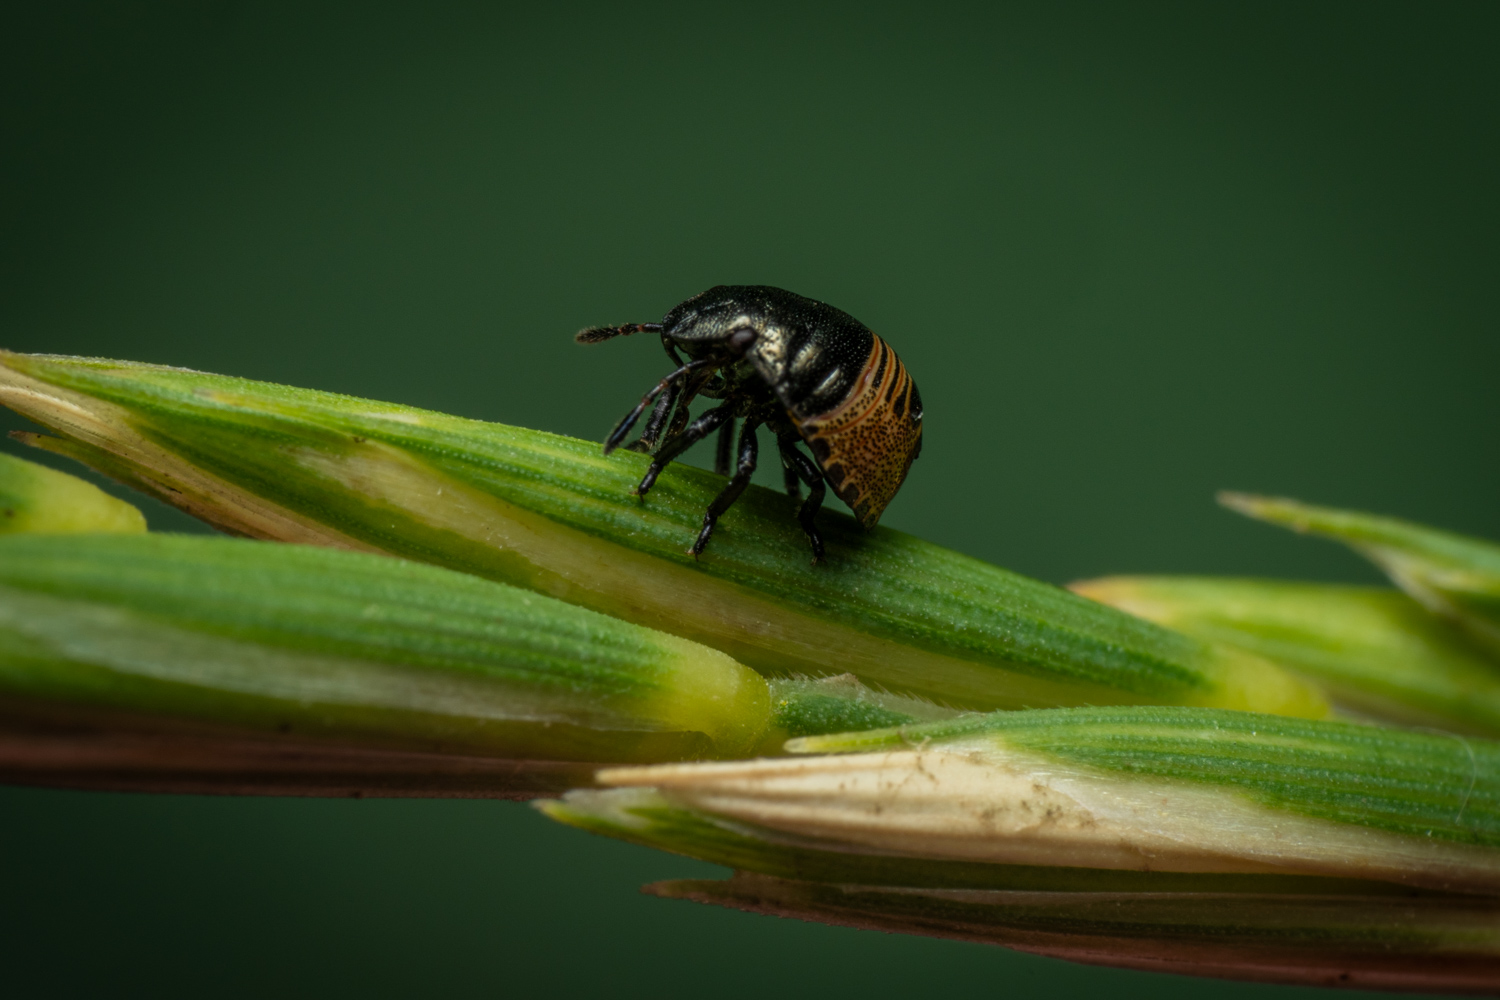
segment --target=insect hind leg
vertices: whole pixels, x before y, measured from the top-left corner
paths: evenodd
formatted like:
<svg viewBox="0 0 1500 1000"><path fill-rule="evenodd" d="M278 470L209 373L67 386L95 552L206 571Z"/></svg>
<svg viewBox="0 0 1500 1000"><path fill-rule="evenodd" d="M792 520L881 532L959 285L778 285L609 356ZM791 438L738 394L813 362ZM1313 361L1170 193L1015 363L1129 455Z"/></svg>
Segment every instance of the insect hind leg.
<svg viewBox="0 0 1500 1000"><path fill-rule="evenodd" d="M795 439L780 438L778 444L784 465L808 486L809 494L798 510L798 520L813 550L813 563L818 563L824 558L825 550L823 541L815 523L815 515L821 507L826 494L822 473L815 463L797 448Z"/></svg>
<svg viewBox="0 0 1500 1000"><path fill-rule="evenodd" d="M782 467L784 483L784 488L789 497L795 500L800 498L801 490L801 478L797 470L783 454L782 459Z"/></svg>

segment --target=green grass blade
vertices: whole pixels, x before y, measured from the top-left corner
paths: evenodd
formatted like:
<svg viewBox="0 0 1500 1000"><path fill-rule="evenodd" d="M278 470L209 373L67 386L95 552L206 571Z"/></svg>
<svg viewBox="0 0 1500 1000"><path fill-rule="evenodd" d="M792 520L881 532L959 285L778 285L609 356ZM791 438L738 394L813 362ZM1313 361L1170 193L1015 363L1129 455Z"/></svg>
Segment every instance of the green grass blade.
<svg viewBox="0 0 1500 1000"><path fill-rule="evenodd" d="M1406 595L1396 590L1279 581L1193 577L1113 577L1072 584L1075 592L1204 640L1237 646L1314 679L1327 690L1337 706L1355 713L1401 724L1430 726L1493 737L1500 736L1500 665L1458 628L1431 615Z"/></svg>
<svg viewBox="0 0 1500 1000"><path fill-rule="evenodd" d="M629 495L648 458L624 451L605 459L596 443L365 400L155 366L46 356L0 355L0 400L66 437L57 447L234 533L391 553L511 583L710 645L769 675L853 674L870 686L957 707L986 709L1068 704L1167 703L1214 705L1315 716L1327 711L1319 692L1259 658L1219 649L890 529L865 534L845 515L829 512L821 520L829 558L813 567L787 497L753 486L722 522L708 553L696 562L685 552L722 480L698 469L673 464L644 502Z"/></svg>
<svg viewBox="0 0 1500 1000"><path fill-rule="evenodd" d="M143 533L146 529L145 517L134 506L112 497L81 479L8 455L0 454L0 534Z"/></svg>
<svg viewBox="0 0 1500 1000"><path fill-rule="evenodd" d="M329 549L187 536L11 536L0 538L0 699L82 710L108 709L260 731L418 749L559 760L666 760L744 754L758 747L772 721L769 691L763 678L715 650L522 590L421 564Z"/></svg>
<svg viewBox="0 0 1500 1000"><path fill-rule="evenodd" d="M862 685L851 673L818 679L793 678L770 680L774 727L781 740L813 735L877 729L950 719L966 714L921 700L872 690Z"/></svg>
<svg viewBox="0 0 1500 1000"><path fill-rule="evenodd" d="M1429 610L1457 622L1494 653L1500 656L1500 544L1452 533L1393 518L1309 505L1292 500L1228 493L1219 496L1225 506L1252 517L1295 530L1341 541L1373 561L1400 587Z"/></svg>

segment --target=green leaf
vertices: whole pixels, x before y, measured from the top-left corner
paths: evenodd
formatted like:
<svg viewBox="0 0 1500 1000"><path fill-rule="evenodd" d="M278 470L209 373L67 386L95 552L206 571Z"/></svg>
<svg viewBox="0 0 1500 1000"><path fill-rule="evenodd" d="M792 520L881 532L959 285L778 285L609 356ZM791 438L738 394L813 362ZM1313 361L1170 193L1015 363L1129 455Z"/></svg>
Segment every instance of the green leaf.
<svg viewBox="0 0 1500 1000"><path fill-rule="evenodd" d="M142 533L147 529L142 513L130 504L112 497L81 479L8 455L0 454L0 534Z"/></svg>
<svg viewBox="0 0 1500 1000"><path fill-rule="evenodd" d="M1341 541L1377 564L1398 586L1432 612L1455 621L1496 654L1500 654L1500 545L1394 518L1309 505L1292 500L1224 492L1219 502L1238 512L1300 532L1319 535Z"/></svg>
<svg viewBox="0 0 1500 1000"><path fill-rule="evenodd" d="M781 740L812 735L876 729L949 719L965 714L924 701L872 690L859 683L852 673L818 679L773 679L770 684L774 725Z"/></svg>
<svg viewBox="0 0 1500 1000"><path fill-rule="evenodd" d="M329 549L188 536L10 536L0 539L0 697L10 704L109 710L356 744L554 760L668 760L744 754L758 747L773 721L765 680L718 651L522 590L418 563Z"/></svg>
<svg viewBox="0 0 1500 1000"><path fill-rule="evenodd" d="M1462 631L1432 616L1407 596L1395 590L1276 581L1193 577L1113 577L1072 584L1074 592L1204 640L1236 646L1308 676L1323 686L1339 707L1367 716L1403 724L1432 726L1490 736L1500 736L1500 665Z"/></svg>
<svg viewBox="0 0 1500 1000"><path fill-rule="evenodd" d="M696 562L686 551L723 479L683 465L670 466L644 501L630 495L649 458L622 451L606 459L594 443L389 404L155 366L72 358L0 354L0 399L68 439L51 446L144 489L232 533L390 553L503 581L710 645L771 676L852 674L872 687L960 708L1161 702L1226 706L1316 716L1327 710L1319 692L1259 658L1216 648L893 530L860 531L850 517L829 511L819 521L829 548L826 563L812 567L788 498L753 486L723 519L707 554Z"/></svg>

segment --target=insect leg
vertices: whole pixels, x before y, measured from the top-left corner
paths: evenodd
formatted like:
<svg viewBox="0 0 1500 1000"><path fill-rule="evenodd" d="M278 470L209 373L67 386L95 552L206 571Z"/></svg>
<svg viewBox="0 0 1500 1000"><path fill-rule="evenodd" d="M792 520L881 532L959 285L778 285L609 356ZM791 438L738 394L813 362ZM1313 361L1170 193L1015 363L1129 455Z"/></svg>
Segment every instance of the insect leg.
<svg viewBox="0 0 1500 1000"><path fill-rule="evenodd" d="M785 492L794 500L800 497L801 478L792 462L786 454L788 448L793 447L799 438L797 432L784 413L779 413L773 410L766 418L766 427L776 435L781 454L780 458L782 467Z"/></svg>
<svg viewBox="0 0 1500 1000"><path fill-rule="evenodd" d="M712 374L710 370L704 370L695 374L684 382L683 392L679 399L676 412L674 413L664 439L668 439L679 434L686 427L690 414L690 406L697 396L703 384Z"/></svg>
<svg viewBox="0 0 1500 1000"><path fill-rule="evenodd" d="M679 398L676 409L666 430L663 440L669 441L683 432L689 422L691 401L696 397L696 393L690 386Z"/></svg>
<svg viewBox="0 0 1500 1000"><path fill-rule="evenodd" d="M826 492L821 471L811 459L798 449L794 440L780 439L779 444L780 452L784 462L788 463L809 488L809 495L799 508L798 519L812 547L814 555L813 562L818 563L824 556L824 544L814 522L815 515L822 505Z"/></svg>
<svg viewBox="0 0 1500 1000"><path fill-rule="evenodd" d="M682 383L677 383L661 396L654 407L640 438L625 447L629 450L649 454L655 449L662 436L662 430L673 411L674 406L681 393ZM686 364L670 340L663 336L662 344L666 354L671 360L675 368L681 368Z"/></svg>
<svg viewBox="0 0 1500 1000"><path fill-rule="evenodd" d="M702 383L712 376L713 366L708 366L675 384L659 397L641 437L626 448L643 453L652 453L661 440L670 438L681 432L688 419L691 405ZM662 429L670 415L671 423L664 435Z"/></svg>
<svg viewBox="0 0 1500 1000"><path fill-rule="evenodd" d="M734 452L734 439L735 421L731 419L721 426L716 444L715 472L719 475L728 477L730 473L730 465ZM742 458L744 443L742 438L741 445ZM746 430L751 426L747 423Z"/></svg>
<svg viewBox="0 0 1500 1000"><path fill-rule="evenodd" d="M689 552L696 558L701 554L713 532L718 518L733 505L749 484L757 462L758 443L757 434L758 423L747 420L743 426L739 441L737 468L728 485L711 503L705 514L701 530ZM725 428L732 428L733 420L724 424ZM720 442L727 440L721 435Z"/></svg>
<svg viewBox="0 0 1500 1000"><path fill-rule="evenodd" d="M681 366L685 363L679 355L674 345L667 337L663 336L662 341L663 346L668 356L672 361L675 366Z"/></svg>
<svg viewBox="0 0 1500 1000"><path fill-rule="evenodd" d="M649 454L656 446L662 435L662 429L680 396L683 388L682 381L675 383L659 396L640 438L625 447L629 450Z"/></svg>
<svg viewBox="0 0 1500 1000"><path fill-rule="evenodd" d="M697 372L682 383L682 390L677 399L676 409L664 435L659 435L663 441L670 441L682 432L689 420L691 405L705 381L712 377L713 367L708 367ZM655 450L658 439L653 438L646 442L647 447L640 450Z"/></svg>
<svg viewBox="0 0 1500 1000"><path fill-rule="evenodd" d="M705 412L696 419L680 434L667 440L658 452L638 486L631 492L642 497L651 489L663 468L691 446L711 434L734 415L731 404L725 404Z"/></svg>
<svg viewBox="0 0 1500 1000"><path fill-rule="evenodd" d="M702 368L711 362L707 359L701 359L687 364L668 375L643 397L641 401L618 423L606 440L603 454L608 455L615 449L629 432L647 405L676 382L689 374Z"/></svg>
<svg viewBox="0 0 1500 1000"><path fill-rule="evenodd" d="M801 480L796 470L783 453L782 460L782 466L784 477L784 486L787 493L792 499L799 499Z"/></svg>

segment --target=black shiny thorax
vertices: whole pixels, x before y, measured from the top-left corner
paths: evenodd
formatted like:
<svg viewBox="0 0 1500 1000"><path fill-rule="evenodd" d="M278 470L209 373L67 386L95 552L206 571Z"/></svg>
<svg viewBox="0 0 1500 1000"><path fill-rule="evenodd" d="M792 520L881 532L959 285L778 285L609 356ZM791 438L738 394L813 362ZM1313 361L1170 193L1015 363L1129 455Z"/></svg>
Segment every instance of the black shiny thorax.
<svg viewBox="0 0 1500 1000"><path fill-rule="evenodd" d="M663 340L693 360L727 353L740 361L724 370L724 381L748 386L752 369L784 406L799 418L828 412L845 400L868 359L874 341L871 331L847 313L824 303L769 286L718 286L680 304L667 314L662 323ZM722 398L718 393L706 388L705 395Z"/></svg>

